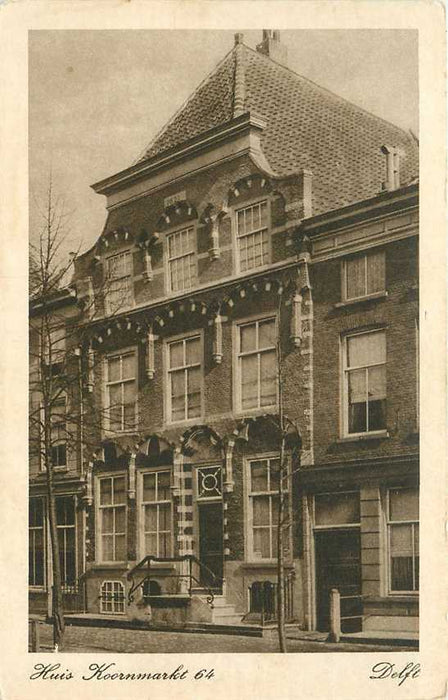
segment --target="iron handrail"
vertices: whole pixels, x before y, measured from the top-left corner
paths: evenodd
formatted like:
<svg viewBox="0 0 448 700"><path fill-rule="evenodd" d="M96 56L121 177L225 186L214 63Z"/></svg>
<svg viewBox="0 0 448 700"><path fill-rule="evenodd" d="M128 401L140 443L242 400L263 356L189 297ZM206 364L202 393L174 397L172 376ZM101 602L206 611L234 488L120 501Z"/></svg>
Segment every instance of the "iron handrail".
<svg viewBox="0 0 448 700"><path fill-rule="evenodd" d="M222 585L223 579L219 577L194 555L182 555L170 557L157 557L153 555L146 555L141 561L128 572L127 579L132 580L132 584L128 594L128 604L132 602L134 598L134 594L137 589L143 586L145 582L151 580L151 562L166 563L174 563L187 561L189 564L189 574L168 574L167 577L189 580L189 595L192 596L192 582L194 581L199 586L203 585L192 573L191 565L194 562L202 569L209 573L218 588ZM213 609L214 593L210 586L203 586L208 593L207 602ZM135 573L142 570L146 565L148 574L137 583L134 580Z"/></svg>

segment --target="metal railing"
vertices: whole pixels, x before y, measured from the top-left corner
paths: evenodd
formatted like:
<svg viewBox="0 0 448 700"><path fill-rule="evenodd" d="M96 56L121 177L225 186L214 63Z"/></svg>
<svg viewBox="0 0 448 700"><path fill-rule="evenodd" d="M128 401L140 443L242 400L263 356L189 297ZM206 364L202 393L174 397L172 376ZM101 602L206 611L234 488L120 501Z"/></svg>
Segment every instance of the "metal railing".
<svg viewBox="0 0 448 700"><path fill-rule="evenodd" d="M267 622L275 622L278 618L278 583L265 580L263 581L255 581L248 587L249 601L249 614L259 614L263 625ZM284 601L285 619L288 623L294 619L294 599L293 592L294 576L289 574L285 579Z"/></svg>
<svg viewBox="0 0 448 700"><path fill-rule="evenodd" d="M157 557L152 555L148 555L141 560L135 567L128 572L127 577L131 582L131 586L128 592L128 604L133 603L135 592L147 584L149 589L154 578L158 578L157 573L154 569L151 570L151 563L187 563L188 567L188 572L182 573L163 574L163 578L173 578L179 580L186 580L188 583L187 591L189 596L192 596L194 586L203 589L207 591L207 603L213 608L215 594L217 590L222 591L223 577L219 577L194 555L186 555L174 557ZM206 573L213 585L205 585L193 573L193 567L194 563L198 567L200 572ZM144 572L144 576L140 580L136 580L136 575L140 572ZM143 597L149 599L152 597L150 593Z"/></svg>

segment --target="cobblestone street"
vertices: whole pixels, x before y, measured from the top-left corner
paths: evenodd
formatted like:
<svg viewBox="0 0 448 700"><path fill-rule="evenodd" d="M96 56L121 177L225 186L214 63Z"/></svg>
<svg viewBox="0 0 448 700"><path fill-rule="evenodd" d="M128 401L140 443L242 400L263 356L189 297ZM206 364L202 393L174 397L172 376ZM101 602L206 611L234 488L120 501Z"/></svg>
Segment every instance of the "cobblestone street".
<svg viewBox="0 0 448 700"><path fill-rule="evenodd" d="M269 653L278 652L278 641L253 637L185 632L173 632L86 627L66 626L64 652L73 653L104 652L109 653ZM409 647L386 646L348 643L331 644L327 642L288 638L288 651L304 653L355 652L384 651L416 651ZM40 647L42 652L51 651L52 637L52 627L47 624L40 624Z"/></svg>

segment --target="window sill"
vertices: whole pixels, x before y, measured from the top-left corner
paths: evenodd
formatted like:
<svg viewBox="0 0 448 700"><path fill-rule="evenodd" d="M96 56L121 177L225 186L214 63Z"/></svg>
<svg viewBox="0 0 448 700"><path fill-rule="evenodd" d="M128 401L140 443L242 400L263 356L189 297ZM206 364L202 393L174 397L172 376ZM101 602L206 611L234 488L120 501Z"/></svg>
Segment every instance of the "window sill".
<svg viewBox="0 0 448 700"><path fill-rule="evenodd" d="M336 440L336 444L342 444L347 443L364 441L369 440L386 439L390 437L388 431L384 430L385 431L380 431L369 433L343 437Z"/></svg>
<svg viewBox="0 0 448 700"><path fill-rule="evenodd" d="M345 300L334 304L334 308L342 308L371 301L376 301L383 300L387 299L388 295L388 291L384 291L357 298Z"/></svg>
<svg viewBox="0 0 448 700"><path fill-rule="evenodd" d="M275 560L256 560L252 561L241 562L241 569L277 569L279 563ZM294 567L293 563L284 563L285 568L293 569Z"/></svg>
<svg viewBox="0 0 448 700"><path fill-rule="evenodd" d="M236 418L255 417L267 415L271 416L278 413L279 409L278 405L273 405L261 408L245 409L239 409L234 414Z"/></svg>

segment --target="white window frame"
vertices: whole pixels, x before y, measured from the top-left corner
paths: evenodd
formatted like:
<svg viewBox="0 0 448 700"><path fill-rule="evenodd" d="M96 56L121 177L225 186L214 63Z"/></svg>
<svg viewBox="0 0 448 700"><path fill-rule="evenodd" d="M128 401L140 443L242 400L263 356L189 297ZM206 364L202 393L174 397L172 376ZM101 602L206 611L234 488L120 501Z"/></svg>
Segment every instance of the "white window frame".
<svg viewBox="0 0 448 700"><path fill-rule="evenodd" d="M172 424L194 423L203 418L204 412L204 334L202 328L200 330L186 334L182 334L164 339L164 375L165 379L164 384L164 407L165 423ZM178 371L181 369L186 369L200 366L200 393L201 397L200 404L200 415L191 418L185 417L183 419L173 420L172 416L171 393L171 381L170 376L171 372ZM170 369L170 345L198 337L200 341L200 351L201 361L192 365L186 365L182 368ZM187 392L185 385L184 404L184 417L187 413ZM184 377L188 376L185 370Z"/></svg>
<svg viewBox="0 0 448 700"><path fill-rule="evenodd" d="M360 518L358 522L354 522L337 524L316 524L316 496L330 496L357 495L359 502L359 509L360 507L360 491L354 490L348 491L317 492L312 495L312 514L313 530L318 531L323 530L352 529L360 529L361 523L361 512L360 514Z"/></svg>
<svg viewBox="0 0 448 700"><path fill-rule="evenodd" d="M139 363L138 348L135 346L119 349L118 351L109 353L104 357L103 364L103 375L104 379L103 386L103 409L105 414L104 419L104 423L106 432L113 435L127 433L134 433L138 425L138 393L139 389L138 374ZM111 427L110 412L109 386L114 385L128 383L132 381L135 383L135 422L134 426L128 427L124 426L124 404L122 404L122 419L121 423L124 429L119 430ZM134 354L134 377L130 378L122 379L111 382L108 381L108 374L109 370L108 365L109 360L114 358L126 356L127 355Z"/></svg>
<svg viewBox="0 0 448 700"><path fill-rule="evenodd" d="M240 206L233 207L233 220L235 261L234 268L237 274L249 274L255 270L260 270L268 266L272 262L271 217L271 205L270 200L267 196L266 198L257 198L244 203ZM262 265L248 268L245 271L241 270L240 257L240 239L241 239L265 230L267 231L268 261ZM238 226L238 213L242 211L262 204L266 204L267 228L254 229L253 231L239 235Z"/></svg>
<svg viewBox="0 0 448 700"><path fill-rule="evenodd" d="M196 223L182 227L167 231L165 235L165 267L166 271L165 280L165 285L167 294L172 295L176 295L181 294L195 288L199 283L198 260L197 237L197 230ZM191 286L181 288L174 290L171 283L171 263L175 260L180 260L188 256L193 256L194 262L194 277ZM192 231L193 245L191 251L176 256L170 257L170 238L176 235L179 235L191 230Z"/></svg>
<svg viewBox="0 0 448 700"><path fill-rule="evenodd" d="M64 561L65 559L64 567L65 571L67 570L66 555L67 551L66 538L66 534L67 530L73 530L74 534L74 544L75 566L75 581L74 586L77 587L78 569L77 544L76 512L77 501L75 495L71 494L61 494L56 497L56 499L63 498L67 499L69 498L73 500L74 512L74 517L73 524L56 524L58 532L63 530L64 536ZM63 589L70 589L72 586L62 579L62 571L61 574L61 582Z"/></svg>
<svg viewBox="0 0 448 700"><path fill-rule="evenodd" d="M33 590L37 590L41 591L46 589L47 579L47 567L48 563L47 558L47 533L46 498L39 496L31 496L29 500L40 500L42 503L42 526L33 526L28 522L28 536L31 540L31 533L40 530L42 531L43 551L43 561L42 565L43 573L43 580L42 584L29 583L29 588ZM33 555L34 569L35 567L35 546L34 533L33 535Z"/></svg>
<svg viewBox="0 0 448 700"><path fill-rule="evenodd" d="M420 556L420 552L415 552L415 525L420 526L420 519L398 520L394 521L390 520L390 491L409 490L419 491L418 487L397 486L395 487L389 487L386 492L384 502L384 519L386 535L386 561L387 583L387 595L392 597L399 596L419 596L419 588L411 590L392 590L392 583L391 541L391 528L395 526L409 525L412 529L413 570L413 580L415 585L415 570L414 557Z"/></svg>
<svg viewBox="0 0 448 700"><path fill-rule="evenodd" d="M98 563L106 563L121 564L127 562L127 518L128 514L127 499L127 478L125 472L111 473L105 473L97 477L96 482L96 540L95 557ZM102 521L102 511L106 509L113 509L114 513L113 517L114 527L112 533L106 533L113 536L113 546L114 554L116 549L115 538L120 535L124 535L125 547L125 552L126 558L122 560L114 559L110 560L103 557L103 542ZM124 503L116 504L101 505L100 500L100 481L107 479L112 479L112 495L113 493L113 481L117 478L123 478L125 486L125 498ZM125 528L124 532L117 532L115 528L115 510L118 508L124 508L124 520Z"/></svg>
<svg viewBox="0 0 448 700"><path fill-rule="evenodd" d="M113 315L133 308L135 302L133 284L133 252L131 248L109 255L105 260L107 268L106 274L105 307L106 315ZM129 304L123 304L123 306L112 309L110 305L111 302L109 296L113 283L122 282L126 280L129 286ZM114 258L125 257L129 256L129 260L128 273L120 276L111 276L110 267L110 263Z"/></svg>
<svg viewBox="0 0 448 700"><path fill-rule="evenodd" d="M125 615L126 611L125 606L125 586L120 580L103 580L100 585L100 614L119 615ZM110 597L107 601L104 599L105 591L102 590L105 586L109 586L111 590L109 591ZM110 602L112 610L104 610L104 605L106 602ZM118 588L120 589L120 600L118 600L114 597ZM120 609L116 609L119 605Z"/></svg>
<svg viewBox="0 0 448 700"><path fill-rule="evenodd" d="M342 259L342 273L341 278L342 282L341 289L341 297L343 302L352 302L368 298L373 298L386 295L386 252L384 249L380 250L374 248L363 251L361 253ZM364 258L364 293L355 297L347 296L347 286L348 280L347 269L347 265L349 261L356 258ZM375 292L367 292L368 276L368 258L374 254L378 254L379 253L382 255L384 268L384 282L383 289Z"/></svg>
<svg viewBox="0 0 448 700"><path fill-rule="evenodd" d="M254 315L234 322L233 327L233 378L234 376L233 390L235 413L238 415L251 415L259 413L266 413L278 408L278 379L276 383L276 400L274 404L249 408L242 408L241 372L240 367L240 358L242 355L239 350L240 346L240 327L273 319L275 323L275 335L277 339L279 331L277 313L271 313L262 316ZM260 391L261 387L260 378L260 363L258 360L258 378L259 382L258 389L258 405L260 402ZM265 348L260 351L258 349L244 355L259 354L273 349L271 348ZM274 348L276 355L276 368L277 366L277 348L275 344ZM257 339L258 337L258 325L257 327Z"/></svg>
<svg viewBox="0 0 448 700"><path fill-rule="evenodd" d="M141 471L138 475L138 532L138 547L141 559L149 554L159 557L159 534L167 531L161 531L159 527L159 505L165 505L169 503L170 507L170 544L168 556L173 556L174 542L174 521L172 491L173 475L172 470L169 466L165 467L161 466ZM170 474L170 498L167 500L144 501L144 477L149 474L155 474L156 486L156 495L158 496L158 474L162 472ZM155 507L157 511L157 531L150 534L156 534L157 538L157 553L147 553L146 548L145 510L147 506Z"/></svg>
<svg viewBox="0 0 448 700"><path fill-rule="evenodd" d="M64 420L62 421L52 423L50 432L51 442L51 450L55 447L62 445L65 447L65 464L57 464L53 465L53 469L64 471L68 466L68 454L67 437L63 438L53 441L53 431L63 424L65 433L66 431L67 419L66 415L67 411L67 398L65 395L61 395L55 402L52 407L58 406L64 404Z"/></svg>
<svg viewBox="0 0 448 700"><path fill-rule="evenodd" d="M387 427L375 431L367 430L363 432L349 432L349 402L348 379L350 371L384 365L386 373L386 416L387 414L387 329L384 327L363 331L358 331L345 334L340 338L341 360L341 394L342 398L341 407L341 431L342 437L349 438L354 438L362 436L387 435ZM386 339L386 356L384 362L352 367L348 367L347 362L347 344L349 339L358 336L365 336L373 333L383 333Z"/></svg>
<svg viewBox="0 0 448 700"><path fill-rule="evenodd" d="M245 519L245 543L246 561L251 564L268 565L277 562L277 557L264 558L255 556L254 547L253 504L253 498L259 496L265 496L269 497L269 503L270 521L269 525L264 527L269 528L271 536L270 544L271 554L273 550L273 537L277 537L276 528L276 524L272 520L272 496L278 496L278 491L252 492L251 483L251 463L261 461L281 460L279 453L264 453L257 455L252 455L246 458L244 466L245 502L245 507L247 510L247 516ZM288 514L292 526L292 506L291 489L288 487L291 480L291 460L287 457L287 462L288 478L284 480L284 492L288 497L287 504ZM291 531L291 527L285 530L285 537L288 541L290 552L292 543Z"/></svg>

